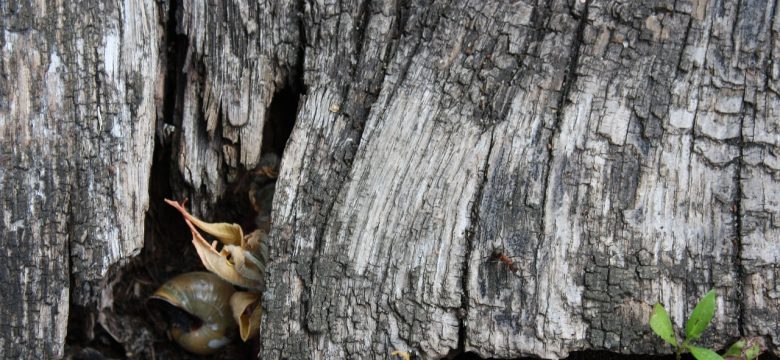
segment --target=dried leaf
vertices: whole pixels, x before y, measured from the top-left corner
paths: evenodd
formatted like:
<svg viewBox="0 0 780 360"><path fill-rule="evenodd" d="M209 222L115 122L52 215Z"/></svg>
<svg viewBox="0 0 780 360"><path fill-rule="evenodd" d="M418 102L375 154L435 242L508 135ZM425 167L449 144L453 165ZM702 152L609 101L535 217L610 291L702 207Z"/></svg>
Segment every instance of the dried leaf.
<svg viewBox="0 0 780 360"><path fill-rule="evenodd" d="M180 204L171 200L165 199L165 202L177 209L184 217L189 222L190 222L203 231L213 236L225 244L236 245L242 245L243 236L243 232L241 228L238 224L222 223L207 223L193 216Z"/></svg>
<svg viewBox="0 0 780 360"><path fill-rule="evenodd" d="M208 270L233 284L251 289L262 289L264 282L264 270L267 259L266 253L260 260L252 251L258 251L264 248L260 243L261 239L254 233L250 236L251 244L248 245L243 237L243 233L239 225L233 224L219 223L215 224L205 223L190 215L181 204L166 199L166 202L180 211L183 215L192 233L192 242L204 266ZM210 245L197 229L199 228L227 244L222 247L221 251L218 251L216 240ZM237 236L242 236L238 241Z"/></svg>
<svg viewBox="0 0 780 360"><path fill-rule="evenodd" d="M265 263L258 260L252 254L237 246L230 245L226 245L220 253L229 259L227 260L232 264L234 269L238 273L244 278L249 280L257 285L253 288L258 290L262 289L264 281L264 273Z"/></svg>
<svg viewBox="0 0 780 360"><path fill-rule="evenodd" d="M234 319L239 325L241 339L246 342L248 338L256 337L259 332L259 328L262 314L262 308L259 304L259 294L252 292L237 292L232 295L230 302Z"/></svg>
<svg viewBox="0 0 780 360"><path fill-rule="evenodd" d="M197 231L189 220L185 220L191 229L193 236L192 242L204 266L210 271L232 284L252 289L261 287L263 283L245 276L238 272L228 258L229 252L225 250L218 252L216 246L216 242L210 245Z"/></svg>

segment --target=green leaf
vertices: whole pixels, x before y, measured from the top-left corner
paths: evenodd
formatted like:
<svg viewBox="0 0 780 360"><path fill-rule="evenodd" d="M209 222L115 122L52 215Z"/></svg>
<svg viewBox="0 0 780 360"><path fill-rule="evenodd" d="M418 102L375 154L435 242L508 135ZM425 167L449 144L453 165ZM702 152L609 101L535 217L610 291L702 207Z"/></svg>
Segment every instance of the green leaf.
<svg viewBox="0 0 780 360"><path fill-rule="evenodd" d="M688 345L687 347L696 360L723 360L723 358L715 352L709 349L697 347L692 345Z"/></svg>
<svg viewBox="0 0 780 360"><path fill-rule="evenodd" d="M728 350L723 354L723 357L740 357L742 354L742 350L746 344L746 342L743 338L730 346Z"/></svg>
<svg viewBox="0 0 780 360"><path fill-rule="evenodd" d="M650 327L657 335L667 342L675 347L679 346L678 345L672 323L665 309L660 303L656 303L650 319Z"/></svg>
<svg viewBox="0 0 780 360"><path fill-rule="evenodd" d="M711 290L701 299L692 312L686 324L685 333L687 339L691 340L698 339L707 328L714 314L716 303L716 295L715 290Z"/></svg>
<svg viewBox="0 0 780 360"><path fill-rule="evenodd" d="M754 345L747 349L746 353L745 351L745 356L747 360L752 360L757 359L758 355L760 355L761 351L759 344L754 344Z"/></svg>

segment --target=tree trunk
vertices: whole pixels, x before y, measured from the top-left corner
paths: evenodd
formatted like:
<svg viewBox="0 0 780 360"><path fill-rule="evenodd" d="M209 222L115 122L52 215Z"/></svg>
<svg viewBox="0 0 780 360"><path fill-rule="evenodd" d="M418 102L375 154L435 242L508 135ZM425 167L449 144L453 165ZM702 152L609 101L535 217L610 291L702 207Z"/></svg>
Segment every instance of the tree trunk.
<svg viewBox="0 0 780 360"><path fill-rule="evenodd" d="M0 311L0 358L58 358L63 356L70 305L86 307L94 306L101 292L101 284L110 267L139 252L143 244L144 216L149 200L148 184L153 144L153 129L156 107L156 84L159 77L159 8L153 1L71 1L0 1L1 16L0 49L0 133L2 137L0 156L0 203L2 207L0 230L5 251L0 254L0 283L3 289Z"/></svg>
<svg viewBox="0 0 780 360"><path fill-rule="evenodd" d="M159 147L170 140L174 165L170 180L176 197L190 197L194 213L214 219L245 171L255 168L262 153L284 151L275 199L260 348L261 358L386 358L392 350L411 351L429 360L471 351L482 357L564 357L573 351L600 349L623 353L668 353L669 349L648 328L651 305L662 301L679 327L701 296L713 287L719 293L716 318L700 343L720 349L741 336L762 336L769 351L780 355L780 204L780 73L779 6L771 0L618 1L580 0L505 3L500 1L319 3L304 1L221 1L28 3L1 1L3 33L0 95L2 232L7 251L0 255L0 278L5 288L0 316L0 358L62 357L69 312L85 307L121 344L129 337L105 309L122 300L111 296L115 272L151 238L143 218L149 202L154 127L157 123Z"/></svg>

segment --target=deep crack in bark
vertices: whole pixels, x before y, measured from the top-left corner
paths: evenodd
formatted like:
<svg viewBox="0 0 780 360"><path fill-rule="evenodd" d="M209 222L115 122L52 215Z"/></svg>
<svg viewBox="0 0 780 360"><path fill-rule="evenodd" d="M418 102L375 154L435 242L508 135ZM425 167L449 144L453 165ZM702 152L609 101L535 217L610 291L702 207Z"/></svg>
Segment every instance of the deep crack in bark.
<svg viewBox="0 0 780 360"><path fill-rule="evenodd" d="M461 274L462 272L461 284L462 288L461 303L461 312L458 317L458 334L457 353L461 354L465 353L465 343L467 335L466 321L469 311L469 302L470 298L469 289L469 278L471 273L470 260L474 245L474 241L479 223L480 208L484 195L484 190L489 179L490 161L494 145L495 127L492 127L490 137L490 144L485 159L482 171L482 177L475 195L473 205L470 212L469 226L465 232L465 248L464 259Z"/></svg>
<svg viewBox="0 0 780 360"><path fill-rule="evenodd" d="M734 264L737 277L744 285L746 277L742 261L742 199L743 195L742 178L742 170L744 166L744 148L745 144L744 131L744 120L747 115L743 108L740 120L740 126L738 140L738 160L736 164L734 179L735 183L735 197L733 201L735 225ZM738 311L737 324L740 336L745 335L744 326L745 311L744 306L744 290L742 286L737 286L735 290L736 294Z"/></svg>

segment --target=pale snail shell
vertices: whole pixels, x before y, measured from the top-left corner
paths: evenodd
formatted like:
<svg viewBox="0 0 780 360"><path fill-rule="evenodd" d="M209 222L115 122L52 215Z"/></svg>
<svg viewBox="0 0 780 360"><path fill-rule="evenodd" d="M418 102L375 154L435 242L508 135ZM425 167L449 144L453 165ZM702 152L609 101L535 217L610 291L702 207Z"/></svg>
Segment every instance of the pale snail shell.
<svg viewBox="0 0 780 360"><path fill-rule="evenodd" d="M177 276L164 283L149 299L160 301L167 305L164 312L167 317L171 337L183 348L192 353L203 355L212 354L231 341L231 334L237 326L231 312L230 299L235 290L232 285L212 273L204 272L189 272Z"/></svg>

